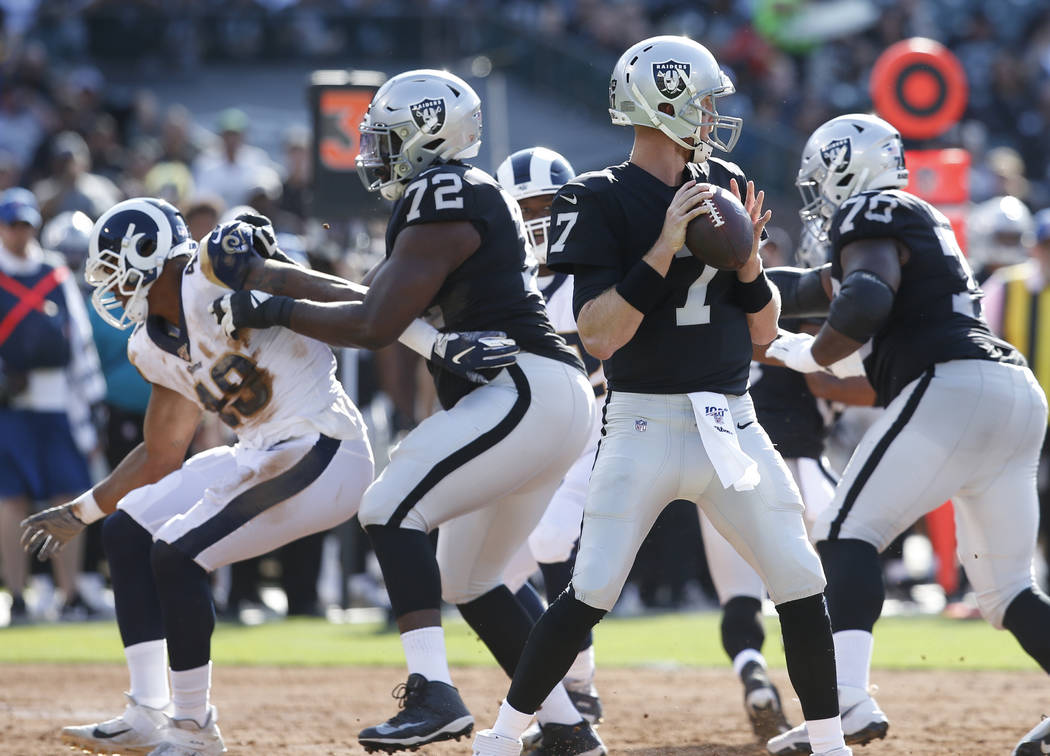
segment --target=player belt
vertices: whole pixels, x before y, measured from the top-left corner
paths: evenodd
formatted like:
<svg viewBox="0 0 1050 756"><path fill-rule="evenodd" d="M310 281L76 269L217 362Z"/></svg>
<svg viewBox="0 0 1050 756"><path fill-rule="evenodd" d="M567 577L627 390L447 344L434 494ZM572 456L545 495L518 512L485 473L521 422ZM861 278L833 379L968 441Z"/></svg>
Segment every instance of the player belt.
<svg viewBox="0 0 1050 756"><path fill-rule="evenodd" d="M69 269L64 266L54 269L29 289L12 277L0 272L0 288L14 295L19 301L0 322L0 345L4 344L17 326L34 309L48 315L48 310L44 303L47 296L69 276Z"/></svg>

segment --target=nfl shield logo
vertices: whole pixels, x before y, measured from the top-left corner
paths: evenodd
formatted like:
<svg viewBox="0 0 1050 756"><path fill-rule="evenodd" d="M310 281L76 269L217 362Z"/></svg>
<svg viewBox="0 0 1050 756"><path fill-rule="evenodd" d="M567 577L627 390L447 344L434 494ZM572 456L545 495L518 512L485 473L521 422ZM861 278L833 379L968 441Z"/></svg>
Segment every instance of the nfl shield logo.
<svg viewBox="0 0 1050 756"><path fill-rule="evenodd" d="M647 428L647 421L644 419L635 419L635 428L637 432L645 432Z"/></svg>
<svg viewBox="0 0 1050 756"><path fill-rule="evenodd" d="M845 173L851 161L851 140L847 137L843 137L829 142L826 146L821 149L821 157L826 167L838 173Z"/></svg>
<svg viewBox="0 0 1050 756"><path fill-rule="evenodd" d="M652 63L653 76L658 90L665 98L675 99L686 90L686 81L690 73L690 63L681 63L673 60L669 60L662 63Z"/></svg>
<svg viewBox="0 0 1050 756"><path fill-rule="evenodd" d="M432 98L421 101L410 106L410 111L414 121L421 131L429 135L437 133L444 125L446 114L445 102L443 98Z"/></svg>

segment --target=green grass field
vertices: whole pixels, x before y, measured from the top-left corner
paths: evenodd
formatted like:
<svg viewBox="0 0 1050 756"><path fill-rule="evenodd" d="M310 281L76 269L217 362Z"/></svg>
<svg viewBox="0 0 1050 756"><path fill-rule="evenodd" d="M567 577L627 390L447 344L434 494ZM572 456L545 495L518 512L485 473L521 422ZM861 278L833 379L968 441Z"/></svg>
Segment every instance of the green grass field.
<svg viewBox="0 0 1050 756"><path fill-rule="evenodd" d="M219 664L301 666L396 665L403 664L398 636L377 625L332 624L322 620L299 619L248 627L220 624L213 640L213 659ZM1034 669L1034 665L1008 633L996 631L984 622L949 620L936 617L896 617L883 619L877 627L874 666L886 668L983 669L1001 670ZM609 618L598 627L596 644L599 666L719 666L727 663L719 638L719 614L713 613L657 615L631 619ZM0 629L0 663L33 662L60 663L123 662L123 653L114 623L36 625ZM495 664L478 639L461 620L445 622L450 662L457 665L490 665ZM766 618L767 640L764 652L773 667L784 666L776 618Z"/></svg>

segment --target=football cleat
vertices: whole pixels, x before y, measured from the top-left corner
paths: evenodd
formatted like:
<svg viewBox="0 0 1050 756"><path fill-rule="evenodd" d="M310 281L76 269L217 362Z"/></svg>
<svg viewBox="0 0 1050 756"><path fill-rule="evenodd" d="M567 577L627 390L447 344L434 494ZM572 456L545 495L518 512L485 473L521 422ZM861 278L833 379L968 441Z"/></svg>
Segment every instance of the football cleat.
<svg viewBox="0 0 1050 756"><path fill-rule="evenodd" d="M888 730L888 720L874 699L861 689L840 686L839 691L840 711L845 742L849 745L865 745L874 740L884 738ZM767 741L767 750L776 756L783 756L789 754L811 754L812 750L805 723Z"/></svg>
<svg viewBox="0 0 1050 756"><path fill-rule="evenodd" d="M783 712L778 691L769 679L766 669L755 660L746 664L741 672L741 678L744 685L744 705L753 730L758 738L764 741L792 729Z"/></svg>
<svg viewBox="0 0 1050 756"><path fill-rule="evenodd" d="M124 713L112 719L98 723L62 728L61 741L71 747L97 754L146 754L162 742L161 734L170 722L168 709L157 709L138 704L131 695L125 693L128 703Z"/></svg>
<svg viewBox="0 0 1050 756"><path fill-rule="evenodd" d="M1011 756L1042 756L1050 753L1050 718L1044 718L1040 723L1025 735L1012 752Z"/></svg>
<svg viewBox="0 0 1050 756"><path fill-rule="evenodd" d="M192 719L171 719L168 726L161 732L161 742L156 748L149 752L149 756L218 756L226 752L217 723L217 709L212 705L209 709L207 720L203 726Z"/></svg>
<svg viewBox="0 0 1050 756"><path fill-rule="evenodd" d="M577 681L567 679L562 682L573 704L582 717L588 722L595 725L601 723L603 719L603 707L598 693L591 680Z"/></svg>
<svg viewBox="0 0 1050 756"><path fill-rule="evenodd" d="M470 734L473 728L474 720L455 687L442 682L430 681L420 674L412 673L405 682L393 690L393 697L399 700L401 710L392 718L378 725L362 730L357 738L367 752L384 751L390 753L402 750L414 750L425 744L442 740L459 739Z"/></svg>
<svg viewBox="0 0 1050 756"><path fill-rule="evenodd" d="M530 753L540 756L606 756L607 750L591 723L585 720L573 725L549 723L539 725L542 736L541 740Z"/></svg>

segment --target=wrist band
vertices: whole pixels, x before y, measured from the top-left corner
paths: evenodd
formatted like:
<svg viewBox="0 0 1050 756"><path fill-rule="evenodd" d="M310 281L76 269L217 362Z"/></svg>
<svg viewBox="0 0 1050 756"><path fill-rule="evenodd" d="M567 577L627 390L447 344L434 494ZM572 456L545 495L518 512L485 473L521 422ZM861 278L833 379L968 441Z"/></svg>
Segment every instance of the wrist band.
<svg viewBox="0 0 1050 756"><path fill-rule="evenodd" d="M89 489L78 497L72 502L74 515L85 524L89 524L105 517L107 514L100 509L93 495L93 489Z"/></svg>
<svg viewBox="0 0 1050 756"><path fill-rule="evenodd" d="M735 298L740 307L747 313L751 314L759 312L772 300L773 293L764 269L756 279L748 283L744 283L737 279L735 283Z"/></svg>
<svg viewBox="0 0 1050 756"><path fill-rule="evenodd" d="M264 317L269 325L276 325L285 327L289 327L290 323L291 313L294 307L296 300L293 298L285 296L273 296L262 305L265 313Z"/></svg>
<svg viewBox="0 0 1050 756"><path fill-rule="evenodd" d="M417 318L410 323L399 337L398 341L429 360L432 356L434 347L439 332L427 323Z"/></svg>
<svg viewBox="0 0 1050 756"><path fill-rule="evenodd" d="M638 261L628 272L625 277L615 288L622 298L629 304L644 315L652 311L664 301L669 292L669 287L666 279L647 263L643 260Z"/></svg>

